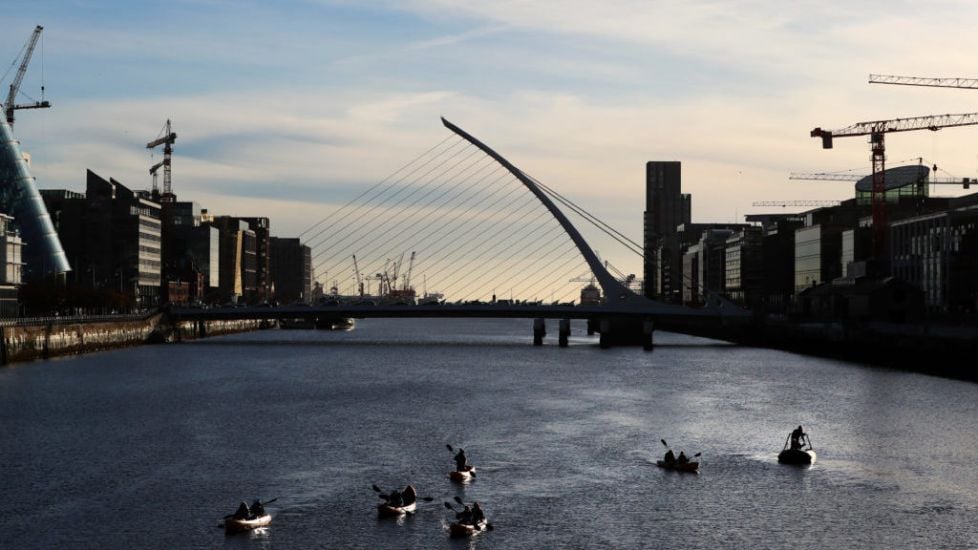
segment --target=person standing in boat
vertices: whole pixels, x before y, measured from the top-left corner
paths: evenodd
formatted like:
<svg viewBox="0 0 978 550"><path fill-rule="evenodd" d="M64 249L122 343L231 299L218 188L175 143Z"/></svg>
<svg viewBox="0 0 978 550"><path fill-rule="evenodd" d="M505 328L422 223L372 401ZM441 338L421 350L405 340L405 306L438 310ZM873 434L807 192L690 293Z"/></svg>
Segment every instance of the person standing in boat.
<svg viewBox="0 0 978 550"><path fill-rule="evenodd" d="M467 459L463 449L459 448L459 452L455 454L454 459L456 466L456 471L461 472L468 470Z"/></svg>
<svg viewBox="0 0 978 550"><path fill-rule="evenodd" d="M791 432L790 439L791 439L790 446L791 450L801 450L804 445L804 438L806 434L804 433L801 424L796 429Z"/></svg>

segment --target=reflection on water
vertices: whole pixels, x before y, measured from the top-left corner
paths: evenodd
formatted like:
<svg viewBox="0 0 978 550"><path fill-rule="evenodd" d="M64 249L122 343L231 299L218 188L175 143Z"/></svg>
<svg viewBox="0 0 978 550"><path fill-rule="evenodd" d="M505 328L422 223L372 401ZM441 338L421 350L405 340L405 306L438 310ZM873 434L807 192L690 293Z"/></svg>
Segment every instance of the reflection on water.
<svg viewBox="0 0 978 550"><path fill-rule="evenodd" d="M267 331L176 345L145 347L0 369L0 491L8 505L0 508L4 548L108 547L255 548L430 548L721 548L748 547L965 548L978 546L971 525L978 509L977 440L972 436L978 405L978 385L659 333L654 353L634 348L600 349L578 324L569 348L533 347L529 320L363 320L353 332ZM229 538L214 526L237 501L279 497L270 528ZM455 497L482 502L495 529L470 539L449 540L448 525L455 517L443 504ZM420 502L414 515L378 521L373 486L391 487L411 484L434 502ZM819 451L817 464L807 468L778 465L777 456L789 431L802 423ZM681 475L654 466L665 450L659 439L690 455L702 451L700 475ZM446 474L454 467L445 443L462 446L479 473L470 484L451 483ZM167 519L145 528L163 509Z"/></svg>

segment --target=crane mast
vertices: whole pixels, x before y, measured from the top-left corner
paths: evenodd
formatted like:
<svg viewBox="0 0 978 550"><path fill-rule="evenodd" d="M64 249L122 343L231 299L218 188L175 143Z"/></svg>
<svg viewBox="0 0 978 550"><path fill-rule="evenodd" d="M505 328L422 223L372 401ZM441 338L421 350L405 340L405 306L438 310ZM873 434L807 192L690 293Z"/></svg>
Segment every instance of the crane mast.
<svg viewBox="0 0 978 550"><path fill-rule="evenodd" d="M171 179L171 162L173 149L172 146L178 135L172 131L170 119L166 119L162 136L146 144L146 149L152 149L160 145L164 145L164 157L162 163L164 174L163 178L164 182L163 187L162 202L173 202L175 198L172 192ZM156 191L156 171L159 167L159 163L149 170L154 178L154 191Z"/></svg>
<svg viewBox="0 0 978 550"><path fill-rule="evenodd" d="M364 294L364 285L358 265L357 260L355 254L352 256L355 272L357 283L358 295L362 297Z"/></svg>
<svg viewBox="0 0 978 550"><path fill-rule="evenodd" d="M50 108L50 102L44 100L44 85L41 86L42 100L31 104L16 105L15 102L35 48L43 30L43 26L37 25L24 48L24 54L17 72L9 88L9 91L4 106L5 115L8 124L12 127L14 123L14 111L20 109Z"/></svg>
<svg viewBox="0 0 978 550"><path fill-rule="evenodd" d="M407 291L410 287L411 274L412 274L416 251L412 251L410 256L408 268L403 278L403 283L402 290Z"/></svg>
<svg viewBox="0 0 978 550"><path fill-rule="evenodd" d="M818 126L810 132L811 137L821 137L823 149L832 149L834 137L847 137L868 135L870 138L873 182L871 197L872 209L874 254L877 260L883 259L886 251L886 232L887 228L885 198L885 141L884 137L886 133L921 130L936 131L943 128L978 124L978 113L965 113L914 117L908 118L862 122L837 130L824 130Z"/></svg>

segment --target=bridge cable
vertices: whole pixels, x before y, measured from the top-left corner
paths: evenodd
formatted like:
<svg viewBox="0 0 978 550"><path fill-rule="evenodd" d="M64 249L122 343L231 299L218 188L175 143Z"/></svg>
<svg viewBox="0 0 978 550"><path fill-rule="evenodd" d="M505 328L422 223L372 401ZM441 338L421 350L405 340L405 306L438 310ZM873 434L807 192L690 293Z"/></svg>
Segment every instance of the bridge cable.
<svg viewBox="0 0 978 550"><path fill-rule="evenodd" d="M524 174L549 195L565 205L580 216L623 245L632 252L644 257L643 247L595 216L574 203L554 190L524 172Z"/></svg>
<svg viewBox="0 0 978 550"><path fill-rule="evenodd" d="M453 136L448 136L437 144L403 165L383 179L366 190L340 208L340 211L353 204L376 188L395 176L403 170L443 144ZM298 237L302 237L330 218L332 216L327 216L316 223L299 234ZM335 216L336 212L331 215Z"/></svg>
<svg viewBox="0 0 978 550"><path fill-rule="evenodd" d="M399 247L409 243L411 238L423 229L429 218L439 216L439 212L431 209L427 214L417 217L412 217L393 223L389 223L384 231L375 238L376 242L364 252L357 252L367 258L371 258L377 249L385 243L389 245L387 250L379 256L384 257L395 254ZM451 183L460 184L468 184L472 179L476 177L484 170L493 166L493 163L485 163L482 167L470 173L463 179L457 182L447 180L421 197L425 198L436 190ZM403 231L398 231L393 239L386 236L405 223L420 227L409 236ZM452 196L450 192L459 190L457 188L451 189L440 194L426 204L424 208L430 208L443 198ZM389 219L393 220L418 204L421 199L410 205L404 206L397 212L389 214ZM472 166L478 166L478 162L473 164L465 170L470 170ZM488 174L496 173L498 168ZM466 174L464 170L459 176ZM477 181L483 181L484 177ZM461 188L467 188L467 185ZM454 196L458 195L457 191Z"/></svg>
<svg viewBox="0 0 978 550"><path fill-rule="evenodd" d="M334 221L330 224L319 231L307 240L307 245L314 249L320 246L327 239L337 237L331 234L324 237L321 242L316 240L327 231L341 223L370 203L366 201L339 215L348 206L355 204L351 202L332 215ZM388 184L386 188L381 188L373 197L379 197L389 189L406 179L436 160L444 154L446 154L459 145L457 142L441 152L417 166L408 173ZM340 234L350 226L346 225L337 233ZM364 198L368 192L364 192L359 198ZM379 186L375 185L370 189L375 189ZM383 181L390 180L390 176Z"/></svg>
<svg viewBox="0 0 978 550"><path fill-rule="evenodd" d="M411 186L404 186L399 188L391 195L385 198L379 203L373 205L365 212L360 217L365 217L390 201L394 199ZM466 149L462 148L450 157L437 166L425 173L422 178L426 177L446 163L453 160ZM339 245L342 241L339 241L317 253L313 260L314 260ZM469 155L469 157L463 158L459 163L463 162L473 155ZM357 242L362 239L357 239L353 244Z"/></svg>
<svg viewBox="0 0 978 550"><path fill-rule="evenodd" d="M388 232L404 223L415 223L411 219L399 221L397 217L413 205L403 206L406 201L420 191L430 186L430 183L419 187L415 187L407 196L387 209L382 221L383 225L379 230L384 232L375 238L380 239ZM348 251L369 235L361 235L358 239L348 244L340 253L343 259L350 259L349 254L343 254L344 251ZM421 197L424 198L448 183L447 181L433 187ZM316 266L321 266L327 262L335 261L336 255L322 259ZM482 161L478 159L463 168L462 173L477 165ZM450 171L456 168L473 155L469 155L451 167ZM368 248L371 252L379 246L367 242ZM370 254L364 254L360 251L352 251L358 253L366 259L369 258ZM317 259L327 251L324 250L316 255ZM422 199L417 199L414 204L418 203ZM393 210L400 207L399 212ZM432 181L438 181L436 176ZM332 265L330 271L336 266Z"/></svg>

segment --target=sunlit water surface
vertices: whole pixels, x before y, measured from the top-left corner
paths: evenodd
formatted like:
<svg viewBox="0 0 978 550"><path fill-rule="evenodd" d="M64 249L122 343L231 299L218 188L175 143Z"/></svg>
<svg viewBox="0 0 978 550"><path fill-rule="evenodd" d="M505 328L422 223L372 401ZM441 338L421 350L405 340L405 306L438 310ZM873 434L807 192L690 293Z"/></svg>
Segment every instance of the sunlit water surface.
<svg viewBox="0 0 978 550"><path fill-rule="evenodd" d="M603 350L576 325L570 348L531 346L531 322L524 320L364 320L352 332L265 331L175 345L148 346L0 369L0 548L830 548L978 548L978 439L978 385L658 332L657 347L651 354L635 347ZM217 524L242 499L277 497L272 526L259 534L226 537ZM465 542L448 539L446 501L455 496L481 501L495 529ZM402 521L377 520L373 484L388 488L409 483L436 499ZM790 430L803 423L819 453L816 465L806 469L777 465L776 456ZM664 437L677 450L701 454L701 475L681 475L656 468ZM478 479L463 488L448 481L451 456L445 445L463 446L478 469Z"/></svg>

